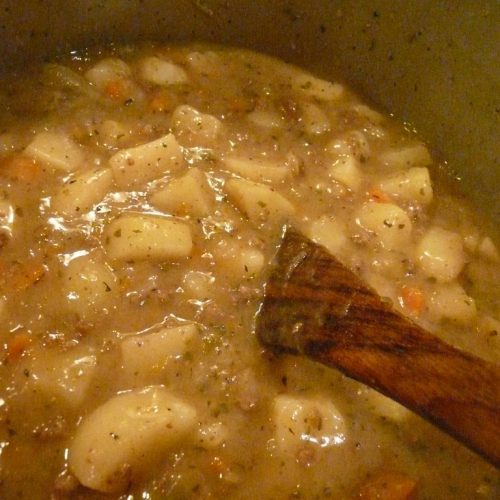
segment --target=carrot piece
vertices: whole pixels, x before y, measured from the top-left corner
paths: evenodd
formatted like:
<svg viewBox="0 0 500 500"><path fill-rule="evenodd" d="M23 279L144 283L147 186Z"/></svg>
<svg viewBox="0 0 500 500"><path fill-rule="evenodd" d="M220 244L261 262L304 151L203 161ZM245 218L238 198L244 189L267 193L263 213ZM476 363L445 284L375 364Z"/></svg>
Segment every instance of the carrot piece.
<svg viewBox="0 0 500 500"><path fill-rule="evenodd" d="M20 264L14 271L9 284L18 292L25 290L42 279L46 271L45 266L40 262L31 261L24 264Z"/></svg>
<svg viewBox="0 0 500 500"><path fill-rule="evenodd" d="M31 338L29 334L25 332L21 332L16 334L10 338L7 344L7 360L14 361L20 358L25 351L29 346L31 342Z"/></svg>
<svg viewBox="0 0 500 500"><path fill-rule="evenodd" d="M38 180L42 172L41 166L33 160L23 156L16 156L9 159L3 167L2 172L8 178L25 183L33 183Z"/></svg>
<svg viewBox="0 0 500 500"><path fill-rule="evenodd" d="M415 498L417 485L416 481L402 473L382 473L364 485L359 492L358 498L365 500L411 500Z"/></svg>
<svg viewBox="0 0 500 500"><path fill-rule="evenodd" d="M253 102L251 100L241 96L236 96L229 101L229 107L232 112L239 113L244 112L248 112L252 110L254 106Z"/></svg>
<svg viewBox="0 0 500 500"><path fill-rule="evenodd" d="M370 199L376 202L381 203L389 203L392 201L389 195L377 187L372 187L368 190L367 194Z"/></svg>
<svg viewBox="0 0 500 500"><path fill-rule="evenodd" d="M175 106L174 100L172 96L163 91L159 91L153 95L149 103L150 109L154 112L167 112L172 110Z"/></svg>
<svg viewBox="0 0 500 500"><path fill-rule="evenodd" d="M128 96L129 91L129 87L128 83L124 80L111 80L104 88L104 93L109 97L113 99L119 100L126 99Z"/></svg>
<svg viewBox="0 0 500 500"><path fill-rule="evenodd" d="M410 312L418 315L421 313L424 306L425 301L424 294L421 288L414 286L406 286L406 285L402 287L401 292L402 305Z"/></svg>

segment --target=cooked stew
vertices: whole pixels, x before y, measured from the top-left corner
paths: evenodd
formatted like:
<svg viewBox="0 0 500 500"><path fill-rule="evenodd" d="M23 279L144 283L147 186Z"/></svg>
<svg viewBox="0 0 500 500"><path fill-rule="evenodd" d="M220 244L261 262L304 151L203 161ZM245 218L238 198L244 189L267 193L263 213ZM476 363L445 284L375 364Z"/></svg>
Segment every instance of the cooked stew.
<svg viewBox="0 0 500 500"><path fill-rule="evenodd" d="M451 344L490 360L499 361L499 252L486 224L449 185L442 165L408 125L401 126L363 102L342 83L325 81L283 62L251 52L221 47L147 45L75 52L54 62L6 76L0 89L0 347L0 497L4 499L221 499L494 499L500 496L499 477L493 467L401 406L362 385L307 360L274 355L260 346L254 334L254 320L263 296L265 282L286 223L293 226L328 249L404 313Z"/></svg>

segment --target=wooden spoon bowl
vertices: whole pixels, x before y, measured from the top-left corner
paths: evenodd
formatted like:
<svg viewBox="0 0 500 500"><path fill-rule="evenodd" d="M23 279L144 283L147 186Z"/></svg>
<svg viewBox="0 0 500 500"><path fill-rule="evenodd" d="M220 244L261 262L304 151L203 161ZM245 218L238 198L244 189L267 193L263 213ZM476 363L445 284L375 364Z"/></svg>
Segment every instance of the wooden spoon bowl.
<svg viewBox="0 0 500 500"><path fill-rule="evenodd" d="M257 334L262 343L277 351L304 355L328 366L336 368L350 377L362 382L404 405L462 442L496 466L500 468L500 370L498 366L450 346L394 310L391 303L380 298L377 293L324 249L293 230L288 229L278 253L276 266L266 286L265 300L257 318Z"/></svg>

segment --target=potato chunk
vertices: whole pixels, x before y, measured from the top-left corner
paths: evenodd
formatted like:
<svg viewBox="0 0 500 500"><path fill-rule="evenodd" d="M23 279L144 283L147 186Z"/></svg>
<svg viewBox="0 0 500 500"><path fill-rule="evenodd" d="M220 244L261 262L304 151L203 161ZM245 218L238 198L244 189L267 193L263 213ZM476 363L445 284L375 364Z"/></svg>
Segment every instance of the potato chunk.
<svg viewBox="0 0 500 500"><path fill-rule="evenodd" d="M365 203L357 213L355 222L367 231L375 236L375 240L388 250L396 249L406 244L410 237L412 229L412 224L406 212L396 205L388 203Z"/></svg>
<svg viewBox="0 0 500 500"><path fill-rule="evenodd" d="M346 229L343 224L333 217L326 215L324 215L312 222L312 223L307 231L308 236L316 243L322 245L333 255L337 255L344 249L348 242L346 234Z"/></svg>
<svg viewBox="0 0 500 500"><path fill-rule="evenodd" d="M100 169L84 173L68 180L60 190L53 196L51 206L57 212L69 215L84 214L91 210L95 204L101 201L107 194L113 182L113 176L110 169Z"/></svg>
<svg viewBox="0 0 500 500"><path fill-rule="evenodd" d="M210 147L220 134L222 127L220 120L213 116L208 114L201 113L191 106L185 105L180 105L173 111L172 120L173 131L182 143L191 146L195 146Z"/></svg>
<svg viewBox="0 0 500 500"><path fill-rule="evenodd" d="M477 251L480 256L484 258L493 262L497 262L500 260L500 256L498 250L493 241L490 237L484 237L478 245Z"/></svg>
<svg viewBox="0 0 500 500"><path fill-rule="evenodd" d="M334 83L318 78L306 73L300 73L292 79L292 88L300 93L317 99L323 101L334 101L340 98L344 92L343 86L337 83Z"/></svg>
<svg viewBox="0 0 500 500"><path fill-rule="evenodd" d="M301 117L300 121L303 129L306 133L313 136L323 134L329 131L331 125L327 115L322 108L311 102L304 102L301 106Z"/></svg>
<svg viewBox="0 0 500 500"><path fill-rule="evenodd" d="M259 250L240 242L229 238L225 238L218 241L211 253L212 253L217 264L217 268L221 271L225 273L230 282L237 283L245 279L251 279L258 275L262 269L265 263L265 255Z"/></svg>
<svg viewBox="0 0 500 500"><path fill-rule="evenodd" d="M424 167L414 167L407 170L400 171L388 177L380 182L380 187L382 191L403 201L415 201L425 205L429 204L432 201L433 193L431 181L428 169Z"/></svg>
<svg viewBox="0 0 500 500"><path fill-rule="evenodd" d="M200 271L190 270L184 276L182 284L182 287L187 297L202 300L206 300L213 295L215 278L209 273Z"/></svg>
<svg viewBox="0 0 500 500"><path fill-rule="evenodd" d="M172 179L166 187L154 193L151 197L151 203L160 209L178 215L191 215L197 217L203 217L210 214L213 203L213 196L204 173L197 168L191 168L185 175L177 179Z"/></svg>
<svg viewBox="0 0 500 500"><path fill-rule="evenodd" d="M104 307L109 300L117 294L117 279L113 271L104 261L101 255L97 251L92 253L71 259L61 271L61 289L66 299L69 309L83 315L87 312L100 307Z"/></svg>
<svg viewBox="0 0 500 500"><path fill-rule="evenodd" d="M380 155L381 162L395 169L399 169L413 167L424 167L429 165L432 163L432 159L426 146L422 144L418 144L413 146L409 146L396 150L390 150Z"/></svg>
<svg viewBox="0 0 500 500"><path fill-rule="evenodd" d="M160 372L168 363L184 354L196 337L199 328L194 324L188 324L176 327L164 328L158 331L144 335L137 335L126 338L121 344L122 364L123 368L127 373L140 380L152 374Z"/></svg>
<svg viewBox="0 0 500 500"><path fill-rule="evenodd" d="M290 171L286 165L271 161L252 158L236 158L228 157L223 162L223 168L247 179L258 182L263 182L267 181L276 183L282 181L289 175Z"/></svg>
<svg viewBox="0 0 500 500"><path fill-rule="evenodd" d="M109 149L123 147L124 143L130 138L130 128L123 123L115 120L105 120L95 125L95 133L98 137L99 144Z"/></svg>
<svg viewBox="0 0 500 500"><path fill-rule="evenodd" d="M439 227L434 227L429 229L417 246L416 253L418 264L422 271L428 276L436 279L441 282L449 282L456 278L461 271L465 263L465 256L462 237L457 233L445 230Z"/></svg>
<svg viewBox="0 0 500 500"><path fill-rule="evenodd" d="M273 420L275 427L275 433L276 443L280 452L293 453L301 443L308 443L322 448L342 445L346 438L346 427L343 417L332 402L325 400L301 398L283 394L276 397L273 404Z"/></svg>
<svg viewBox="0 0 500 500"><path fill-rule="evenodd" d="M439 285L432 294L428 303L428 309L431 316L434 320L438 321L442 319L447 319L462 323L467 323L471 321L476 317L477 311L475 301L470 297L466 293L462 287L456 283Z"/></svg>
<svg viewBox="0 0 500 500"><path fill-rule="evenodd" d="M83 166L85 158L82 149L73 141L68 137L62 134L47 132L42 132L37 134L31 143L24 149L24 154L43 164L48 165L56 169L69 172L77 169Z"/></svg>
<svg viewBox="0 0 500 500"><path fill-rule="evenodd" d="M73 473L84 486L102 492L110 493L123 491L138 475L156 459L160 459L165 452L185 438L195 425L196 419L196 412L194 408L172 395L163 386L152 386L142 390L136 390L114 396L85 418L77 430L75 437L69 448L69 466Z"/></svg>
<svg viewBox="0 0 500 500"><path fill-rule="evenodd" d="M100 61L85 73L85 78L102 91L111 82L130 78L132 74L130 67L123 60L116 58L105 58Z"/></svg>
<svg viewBox="0 0 500 500"><path fill-rule="evenodd" d="M325 151L330 154L336 159L343 157L347 157L352 156L360 162L366 161L371 155L371 149L370 144L365 134L358 130L354 130L335 138L325 146Z"/></svg>
<svg viewBox="0 0 500 500"><path fill-rule="evenodd" d="M75 408L82 404L86 396L91 382L96 370L97 362L95 355L79 348L71 349L65 352L45 348L35 348L26 359L19 366L19 379L22 383L19 394L31 398L37 393L45 402L57 402L68 408ZM27 372L30 376L26 377Z"/></svg>
<svg viewBox="0 0 500 500"><path fill-rule="evenodd" d="M183 152L172 133L152 141L132 148L120 150L110 158L109 163L112 169L115 180L120 189L131 189L139 187L152 180L163 176L167 173L176 171L185 166Z"/></svg>
<svg viewBox="0 0 500 500"><path fill-rule="evenodd" d="M278 112L274 110L260 109L256 109L246 115L246 119L255 125L264 128L268 129L279 128L284 128L285 124L286 124L282 116Z"/></svg>
<svg viewBox="0 0 500 500"><path fill-rule="evenodd" d="M295 207L283 196L270 187L262 184L242 179L231 179L226 182L225 187L230 199L236 206L241 211L255 224L259 225L265 222L278 223L282 221L295 212Z"/></svg>
<svg viewBox="0 0 500 500"><path fill-rule="evenodd" d="M12 204L5 200L0 198L0 242L2 237L5 238L11 238L13 234L14 224L16 217L14 208Z"/></svg>
<svg viewBox="0 0 500 500"><path fill-rule="evenodd" d="M342 156L335 161L328 169L329 176L335 180L343 184L354 192L358 190L361 183L361 173L358 160L353 156L349 155L347 156Z"/></svg>
<svg viewBox="0 0 500 500"><path fill-rule="evenodd" d="M187 75L184 69L170 62L158 57L153 56L143 59L140 66L140 75L143 80L158 85L172 85L184 83L188 81Z"/></svg>
<svg viewBox="0 0 500 500"><path fill-rule="evenodd" d="M157 261L177 259L189 256L192 250L192 238L189 226L180 222L156 216L135 214L121 216L110 223L104 231L104 242L108 256L113 260L123 260L127 261L140 260L150 260Z"/></svg>

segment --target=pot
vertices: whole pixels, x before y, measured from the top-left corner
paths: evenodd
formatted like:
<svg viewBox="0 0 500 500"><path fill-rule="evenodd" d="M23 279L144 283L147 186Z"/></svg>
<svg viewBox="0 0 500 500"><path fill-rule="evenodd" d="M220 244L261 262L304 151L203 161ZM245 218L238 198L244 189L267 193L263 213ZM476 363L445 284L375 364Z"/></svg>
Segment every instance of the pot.
<svg viewBox="0 0 500 500"><path fill-rule="evenodd" d="M265 1L187 0L146 0L112 1L92 0L69 2L61 0L23 1L6 0L0 2L0 68L4 69L74 48L102 43L157 39L167 41L198 40L242 46L269 53L314 70L324 77L340 76L376 105L415 127L448 163L449 170L462 181L462 190L495 221L500 215L500 143L497 138L500 125L500 68L498 64L498 49L500 45L500 4L494 0L465 0L461 2L429 0L398 2L387 0L318 0L313 3L300 0Z"/></svg>

